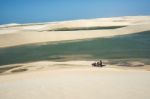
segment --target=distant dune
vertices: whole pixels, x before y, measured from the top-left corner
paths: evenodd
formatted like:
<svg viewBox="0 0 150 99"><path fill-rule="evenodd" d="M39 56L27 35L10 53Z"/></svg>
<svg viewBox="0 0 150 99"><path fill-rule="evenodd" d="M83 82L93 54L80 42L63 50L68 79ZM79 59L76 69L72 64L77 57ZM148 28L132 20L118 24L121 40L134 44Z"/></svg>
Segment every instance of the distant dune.
<svg viewBox="0 0 150 99"><path fill-rule="evenodd" d="M78 20L59 22L55 22L39 23L33 24L35 23L29 24L13 24L1 25L0 28L0 47L7 47L20 45L27 44L43 42L55 41L72 40L84 39L91 38L110 37L111 36L128 34L146 31L150 30L150 16L127 16L125 17L103 18L92 19L82 20Z"/></svg>

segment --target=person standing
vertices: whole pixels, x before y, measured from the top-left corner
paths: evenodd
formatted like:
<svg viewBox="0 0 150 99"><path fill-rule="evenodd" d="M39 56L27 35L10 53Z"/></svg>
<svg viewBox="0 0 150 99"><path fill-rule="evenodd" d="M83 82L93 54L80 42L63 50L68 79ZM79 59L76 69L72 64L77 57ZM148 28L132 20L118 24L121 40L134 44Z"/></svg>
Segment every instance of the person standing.
<svg viewBox="0 0 150 99"><path fill-rule="evenodd" d="M99 62L99 66L102 67L103 65L101 59Z"/></svg>

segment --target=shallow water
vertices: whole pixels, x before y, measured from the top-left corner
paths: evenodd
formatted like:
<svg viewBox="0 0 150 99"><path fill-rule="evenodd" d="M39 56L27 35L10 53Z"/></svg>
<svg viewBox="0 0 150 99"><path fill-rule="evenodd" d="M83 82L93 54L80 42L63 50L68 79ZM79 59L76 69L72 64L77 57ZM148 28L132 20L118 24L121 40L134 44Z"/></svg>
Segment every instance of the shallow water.
<svg viewBox="0 0 150 99"><path fill-rule="evenodd" d="M6 48L1 48L0 51L0 65L2 65L18 63L28 62L46 60L56 60L54 61L63 60L74 60L99 59L131 59L150 59L150 31L146 31L146 32L134 34L119 36L117 36L109 38L99 38L86 40L74 41L59 42L53 43L50 42L46 43L42 43L25 45L12 47Z"/></svg>

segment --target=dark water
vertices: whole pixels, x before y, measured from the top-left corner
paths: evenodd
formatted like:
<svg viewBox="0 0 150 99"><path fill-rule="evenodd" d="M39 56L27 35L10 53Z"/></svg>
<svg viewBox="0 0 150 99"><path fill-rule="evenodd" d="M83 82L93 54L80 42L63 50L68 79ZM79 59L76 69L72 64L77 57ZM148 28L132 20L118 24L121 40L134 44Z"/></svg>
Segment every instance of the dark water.
<svg viewBox="0 0 150 99"><path fill-rule="evenodd" d="M26 45L19 46L7 48L4 48L0 49L0 65L29 62L44 60L56 60L54 61L63 60L67 60L84 59L82 60L89 59L128 59L132 58L132 59L136 58L145 59L150 59L150 31L146 31L146 32L128 35L121 36L117 36L110 38L100 38L87 40L77 41L56 42L52 44L53 43L42 43Z"/></svg>
<svg viewBox="0 0 150 99"><path fill-rule="evenodd" d="M87 30L97 30L110 29L115 29L125 27L127 26L110 26L102 27L96 26L94 27L87 27L73 28L64 28L66 27L62 28L59 28L51 30L48 31L74 31Z"/></svg>

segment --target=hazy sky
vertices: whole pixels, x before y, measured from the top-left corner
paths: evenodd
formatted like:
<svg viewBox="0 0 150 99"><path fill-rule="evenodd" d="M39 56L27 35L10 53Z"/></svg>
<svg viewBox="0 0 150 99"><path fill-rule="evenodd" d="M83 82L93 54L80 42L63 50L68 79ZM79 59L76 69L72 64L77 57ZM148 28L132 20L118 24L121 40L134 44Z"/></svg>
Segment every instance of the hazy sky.
<svg viewBox="0 0 150 99"><path fill-rule="evenodd" d="M150 15L150 0L0 0L0 24L13 23L24 23L41 22L58 21L76 19L92 18L105 17L124 16L143 15Z"/></svg>

